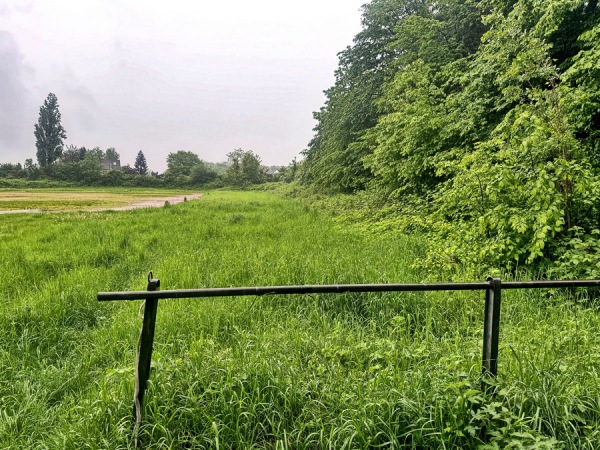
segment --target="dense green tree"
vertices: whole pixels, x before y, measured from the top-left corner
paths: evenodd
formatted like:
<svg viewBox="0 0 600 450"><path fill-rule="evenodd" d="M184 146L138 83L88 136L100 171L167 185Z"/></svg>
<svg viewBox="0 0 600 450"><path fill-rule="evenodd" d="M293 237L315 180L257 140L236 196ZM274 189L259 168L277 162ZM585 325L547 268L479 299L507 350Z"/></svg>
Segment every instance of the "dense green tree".
<svg viewBox="0 0 600 450"><path fill-rule="evenodd" d="M225 175L228 166L227 162L214 163L210 162L204 161L204 163L208 170L210 170L214 172L218 175Z"/></svg>
<svg viewBox="0 0 600 450"><path fill-rule="evenodd" d="M385 95L380 103L389 113L382 116L377 125L368 131L363 141L372 149L373 154L363 160L376 176L376 184L397 198L401 195L414 194L424 196L431 194L432 190L443 178L438 175L437 166L441 154L448 150L453 140L448 134L453 118L448 112L445 104L446 96L443 89L436 82L436 70L421 60L416 60L399 73L387 86Z"/></svg>
<svg viewBox="0 0 600 450"><path fill-rule="evenodd" d="M260 157L251 150L245 150L238 148L227 154L228 160L228 167L224 177L224 180L228 183L234 185L255 184L263 182L264 178L261 172Z"/></svg>
<svg viewBox="0 0 600 450"><path fill-rule="evenodd" d="M279 169L279 179L283 181L288 183L294 181L299 171L300 164L295 157L291 163L286 166L281 166Z"/></svg>
<svg viewBox="0 0 600 450"><path fill-rule="evenodd" d="M148 168L146 160L144 153L140 150L137 155L135 161L134 166L135 170L138 175L146 175L148 171Z"/></svg>
<svg viewBox="0 0 600 450"><path fill-rule="evenodd" d="M377 0L363 6L363 30L355 37L353 45L340 53L335 85L325 92L327 99L325 104L315 116L317 123L315 134L306 151L302 179L321 188L342 191L352 191L364 188L373 176L373 165L366 162L374 148L365 141L367 131L375 125L383 112L379 100L383 94L385 83L418 59L437 66L468 56L477 50L480 38L485 28L480 18L479 3L475 1L454 0L441 3L427 0Z"/></svg>
<svg viewBox="0 0 600 450"><path fill-rule="evenodd" d="M102 161L104 160L105 154L100 148L97 147L87 151L83 160L79 164L78 180L86 184L93 184L99 181L102 175Z"/></svg>
<svg viewBox="0 0 600 450"><path fill-rule="evenodd" d="M87 151L86 147L78 147L72 144L67 146L67 147L63 152L60 158L60 163L73 163L78 162L84 159Z"/></svg>
<svg viewBox="0 0 600 450"><path fill-rule="evenodd" d="M240 147L227 154L228 161L228 165L227 170L224 177L227 183L235 185L240 185L244 183L241 167L241 162L244 152Z"/></svg>
<svg viewBox="0 0 600 450"><path fill-rule="evenodd" d="M185 176L189 176L193 167L200 164L201 161L198 155L190 151L180 150L174 153L170 153L167 157L167 170L166 175L173 177Z"/></svg>
<svg viewBox="0 0 600 450"><path fill-rule="evenodd" d="M25 169L28 173L36 168L36 165L33 163L33 159L29 158L25 160L24 170Z"/></svg>
<svg viewBox="0 0 600 450"><path fill-rule="evenodd" d="M61 163L71 163L80 161L79 156L79 149L75 145L69 144L71 145L67 145L66 149L64 149L61 155L60 160Z"/></svg>
<svg viewBox="0 0 600 450"><path fill-rule="evenodd" d="M104 159L108 161L115 162L120 160L120 156L116 149L112 147L108 148L107 148L105 152Z"/></svg>
<svg viewBox="0 0 600 450"><path fill-rule="evenodd" d="M130 166L132 165L127 164L121 167L121 171L125 174L130 175L137 175L138 173L138 171L134 168Z"/></svg>
<svg viewBox="0 0 600 450"><path fill-rule="evenodd" d="M335 73L335 85L325 91L326 99L325 105L314 116L318 123L314 130L315 135L305 152L305 165L302 178L304 182L313 184L321 188L342 191L351 191L362 188L371 176L369 170L361 163L365 152L363 147L349 147L361 134L376 123L378 112L374 102L380 94L381 86L389 72L394 51L388 47L394 36L394 28L398 20L421 8L423 2L396 0L375 0L363 6L362 20L363 29L354 39L354 43L339 54L339 66Z"/></svg>
<svg viewBox="0 0 600 450"><path fill-rule="evenodd" d="M104 151L99 147L95 147L92 149L90 149L86 151L83 159L81 160L85 160L86 158L90 159L94 159L100 162L102 162L105 158L106 160L106 155Z"/></svg>
<svg viewBox="0 0 600 450"><path fill-rule="evenodd" d="M594 19L590 19L588 28L579 35L577 41L581 49L578 53L568 60L569 66L564 73L562 79L572 88L568 95L569 101L566 105L569 109L568 113L574 127L577 136L589 150L589 154L595 167L600 168L600 63L600 15L598 11Z"/></svg>
<svg viewBox="0 0 600 450"><path fill-rule="evenodd" d="M58 163L51 166L46 169L47 175L56 179L72 182L76 182L88 185L97 184L101 178L102 172L102 162L105 158L105 152L98 147L88 150L83 147L79 148L71 144L63 153Z"/></svg>
<svg viewBox="0 0 600 450"><path fill-rule="evenodd" d="M61 115L59 109L56 94L50 93L40 108L38 121L34 128L34 134L36 139L37 157L38 162L41 167L45 167L53 163L61 156L63 148L63 140L66 139L66 132L61 124Z"/></svg>
<svg viewBox="0 0 600 450"><path fill-rule="evenodd" d="M216 179L217 175L214 171L207 167L203 161L198 162L200 163L194 165L191 169L190 174L190 182L193 184L204 184L212 181Z"/></svg>
<svg viewBox="0 0 600 450"><path fill-rule="evenodd" d="M351 47L342 52L334 86L326 92L326 104L315 116L318 122L302 168L303 181L322 189L349 191L366 188L395 214L394 225L409 228L419 227L428 234L431 247L427 263L439 268L460 264L471 269L533 267L537 265L576 276L600 276L600 120L600 14L597 1L573 0L461 0L409 2L382 0L364 7L364 28Z"/></svg>
<svg viewBox="0 0 600 450"><path fill-rule="evenodd" d="M250 150L244 152L241 161L241 170L245 178L249 183L256 184L260 183L264 181L263 175L261 171L261 160L259 156Z"/></svg>
<svg viewBox="0 0 600 450"><path fill-rule="evenodd" d="M217 179L217 174L214 170L201 160L197 154L189 151L180 150L174 153L169 153L167 160L167 169L165 173L165 178L167 182L171 184L182 185L190 184L194 185L199 184L204 184Z"/></svg>
<svg viewBox="0 0 600 450"><path fill-rule="evenodd" d="M22 178L26 176L26 172L23 168L20 163L15 164L9 163L0 163L0 179L5 177L10 178Z"/></svg>

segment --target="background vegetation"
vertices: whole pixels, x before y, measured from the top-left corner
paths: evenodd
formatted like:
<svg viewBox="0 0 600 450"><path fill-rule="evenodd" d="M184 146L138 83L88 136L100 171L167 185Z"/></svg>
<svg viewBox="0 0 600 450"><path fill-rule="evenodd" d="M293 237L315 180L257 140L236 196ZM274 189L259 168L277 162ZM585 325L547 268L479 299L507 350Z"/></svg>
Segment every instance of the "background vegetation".
<svg viewBox="0 0 600 450"><path fill-rule="evenodd" d="M16 177L34 183L38 178L82 185L172 187L211 186L244 188L270 181L300 181L305 192L355 195L345 202L348 218L370 221L370 228L424 233L430 245L420 265L426 270L447 277L470 277L493 272L515 275L523 269L536 276L594 278L600 276L600 165L598 137L600 132L600 10L597 0L373 0L363 6L363 29L354 37L354 43L340 53L334 86L325 91L326 103L315 115L318 125L301 162L278 168L262 167L259 155L250 150L236 149L229 153L227 163L210 164L185 149L169 154L165 174L149 171L141 150L133 168L126 165L118 170L103 170L103 164L119 159L115 149L61 148L64 136L56 96L49 94L35 126L38 150L38 164L0 164L0 185L13 187Z"/></svg>
<svg viewBox="0 0 600 450"><path fill-rule="evenodd" d="M37 152L37 164L30 158L26 159L24 164L0 163L0 187L20 187L37 185L36 181L47 182L48 187L56 182L82 186L162 187L180 188L204 186L218 187L229 186L244 188L269 181L290 180L294 177L296 168L295 160L288 167L262 166L259 155L250 150L236 149L227 154L227 163L211 163L203 161L193 152L182 150L169 154L167 158L167 170L162 174L149 170L145 155L141 149L137 154L133 168L128 164L122 166L119 153L112 147L105 150L97 147L91 149L70 145L64 148L64 140L67 136L66 131L61 124L61 115L56 95L50 93L40 109L38 123L34 124Z"/></svg>
<svg viewBox="0 0 600 450"><path fill-rule="evenodd" d="M151 268L167 289L224 286L421 281L425 278L470 279L500 273L504 276L597 278L600 274L600 192L598 135L600 124L600 14L596 0L448 0L374 0L363 7L363 30L341 55L335 85L326 91L327 101L318 113L315 134L301 163L292 162L280 178L300 180L284 189L289 196L311 195L309 204L259 192L209 193L200 201L146 211L0 216L0 448L133 448L131 414L134 350L139 329L138 303L96 304L96 291L143 289L147 269ZM160 301L155 352L145 423L139 434L147 448L577 448L600 449L600 339L596 292L512 292L503 295L499 374L494 397L479 391L483 304L480 294L466 293L351 295ZM43 164L1 165L2 184L55 183L182 186L204 185L246 187L269 179L254 151L231 151L227 165L211 166L187 150L170 154L166 174L148 174L141 153L132 169L102 171L102 164L118 155L115 150L69 148L61 153L52 146ZM335 222L320 213L334 213Z"/></svg>
<svg viewBox="0 0 600 450"><path fill-rule="evenodd" d="M471 274L480 268L517 271L522 267L551 276L597 277L600 273L599 246L599 201L600 65L600 11L596 0L531 0L445 1L375 0L364 6L363 29L355 38L353 45L342 52L335 85L326 91L327 101L317 114L316 135L307 149L301 173L303 183L318 191L360 193L357 202L396 229L425 231L432 245L424 267Z"/></svg>
<svg viewBox="0 0 600 450"><path fill-rule="evenodd" d="M134 166L120 164L120 155L113 147L103 150L98 147L91 149L69 145L56 161L43 167L28 159L25 165L9 163L0 163L0 187L18 187L93 186L175 188L222 187L226 186L242 189L267 182L292 180L297 166L295 161L286 167L262 165L259 155L250 150L236 149L227 155L227 161L222 163L212 163L201 160L197 154L185 150L169 153L167 160L167 169L163 174L149 170L143 151L139 151Z"/></svg>
<svg viewBox="0 0 600 450"><path fill-rule="evenodd" d="M419 293L333 296L328 295L161 301L145 423L139 434L147 448L599 448L600 383L598 378L600 329L596 306L582 297L561 297L558 293L508 292L503 299L500 368L496 397L485 397L479 389L483 303L480 293ZM259 192L231 193L208 193L200 200L162 208L121 212L45 214L0 216L0 448L132 449L132 410L134 350L139 331L139 302L97 303L97 291L144 289L146 270L152 269L165 289L257 285L418 281L420 276L409 267L422 250L420 240L396 235L374 236L339 226L302 203Z"/></svg>

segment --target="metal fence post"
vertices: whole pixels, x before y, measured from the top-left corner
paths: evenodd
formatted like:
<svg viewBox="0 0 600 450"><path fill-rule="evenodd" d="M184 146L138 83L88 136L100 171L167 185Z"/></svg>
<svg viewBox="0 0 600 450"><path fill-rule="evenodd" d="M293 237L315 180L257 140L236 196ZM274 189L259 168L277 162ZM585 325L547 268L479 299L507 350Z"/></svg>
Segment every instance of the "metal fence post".
<svg viewBox="0 0 600 450"><path fill-rule="evenodd" d="M487 279L489 287L485 292L485 313L484 324L483 347L482 370L484 377L482 381L482 389L487 391L486 378L496 378L498 371L498 361L499 333L500 320L501 290L502 286L500 278L493 278L491 277Z"/></svg>
<svg viewBox="0 0 600 450"><path fill-rule="evenodd" d="M143 413L143 402L148 380L150 375L151 361L158 302L158 299L145 299L143 323L138 345L138 349L136 367L134 401L133 414L137 425L141 424ZM152 277L152 272L149 272L148 279L147 291L153 291L160 290L160 280Z"/></svg>
<svg viewBox="0 0 600 450"><path fill-rule="evenodd" d="M440 283L427 283L345 284L323 285L267 286L192 289L160 291L160 282L149 273L147 290L131 292L98 292L97 297L98 301L146 300L142 331L138 344L139 351L136 360L136 377L134 417L138 426L142 421L143 399L150 373L150 366L158 299L167 299L277 295L341 294L348 293L381 292L463 291L485 290L485 311L482 360L482 376L481 389L487 393L493 393L493 379L498 375L499 332L502 289L521 289L562 288L573 289L587 287L600 287L600 280L562 280L508 281L503 284L499 278L488 278L486 282Z"/></svg>

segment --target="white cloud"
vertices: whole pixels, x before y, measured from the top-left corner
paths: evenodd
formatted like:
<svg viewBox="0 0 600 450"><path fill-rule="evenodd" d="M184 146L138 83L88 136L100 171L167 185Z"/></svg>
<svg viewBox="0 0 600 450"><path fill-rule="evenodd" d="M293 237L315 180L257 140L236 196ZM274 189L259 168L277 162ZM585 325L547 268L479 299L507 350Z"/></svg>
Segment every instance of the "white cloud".
<svg viewBox="0 0 600 450"><path fill-rule="evenodd" d="M33 132L33 123L26 129L25 122L32 104L30 92L27 86L27 81L32 72L30 68L25 64L23 55L20 50L16 41L11 33L0 30L0 143L1 155L21 162L25 159L22 154L28 145Z"/></svg>
<svg viewBox="0 0 600 450"><path fill-rule="evenodd" d="M167 153L179 149L188 149L209 160L223 160L227 152L237 147L250 148L260 154L265 163L286 164L305 147L312 135L312 115L323 103L322 91L331 85L337 61L336 53L343 49L360 29L359 7L364 1L336 0L309 0L291 3L271 0L204 2L173 0L167 3L144 0L102 1L34 0L0 3L0 13L4 16L3 27L14 37L11 55L20 55L17 66L32 68L28 77L14 75L12 83L19 95L28 97L17 127L21 142L33 143L32 132L38 109L48 92L54 92L58 97L69 143L88 146L116 147L126 162L132 162L139 149L144 150L152 170L163 170ZM0 162L10 155L5 139L0 141ZM33 157L36 149L30 148L28 157ZM36 108L30 107L31 99L36 99Z"/></svg>

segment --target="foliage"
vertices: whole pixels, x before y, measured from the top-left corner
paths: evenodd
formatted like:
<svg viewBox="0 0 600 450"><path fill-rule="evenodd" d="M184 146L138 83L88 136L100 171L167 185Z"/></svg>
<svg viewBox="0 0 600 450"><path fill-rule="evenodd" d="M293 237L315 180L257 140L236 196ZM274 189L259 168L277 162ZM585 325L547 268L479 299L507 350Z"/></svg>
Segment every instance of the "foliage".
<svg viewBox="0 0 600 450"><path fill-rule="evenodd" d="M19 164L8 163L0 165L0 178L26 178L32 180L47 180L48 185L53 184L51 180L74 183L84 186L110 186L167 187L178 188L207 186L216 187L228 186L245 188L253 184L278 181L280 177L279 173L275 176L266 172L267 168L261 166L259 156L253 152L239 149L232 153L231 163L213 163L202 161L195 153L184 151L169 154L167 161L168 167L164 175L152 171L148 177L144 154L140 151L136 159L137 167L132 167L128 164L106 171L105 162L119 160L119 153L112 147L104 150L98 147L90 149L69 144L57 162L41 170L31 160L27 160L25 169ZM290 164L291 172L286 172L285 177L289 182L296 172L297 162ZM146 175L140 174L140 163L142 168L146 167ZM281 169L274 165L271 169Z"/></svg>
<svg viewBox="0 0 600 450"><path fill-rule="evenodd" d="M148 171L148 168L146 160L144 153L140 150L137 155L136 158L134 165L135 171L136 169L137 174L142 175L146 175Z"/></svg>
<svg viewBox="0 0 600 450"><path fill-rule="evenodd" d="M223 175L226 173L227 167L227 162L214 163L212 162L204 161L204 163L207 169L211 171L216 173L219 176Z"/></svg>
<svg viewBox="0 0 600 450"><path fill-rule="evenodd" d="M555 448L592 450L600 447L600 382L597 367L600 362L600 316L592 301L555 292L506 290L503 294L499 371L494 397L480 391L482 298L467 292L278 296L160 301L150 381L141 436L143 448L346 448L478 449L497 448ZM288 284L418 282L421 275L409 267L426 241L419 236L371 235L335 222L301 201L281 199L268 192L208 192L199 200L148 210L0 216L0 356L1 448L134 448L131 423L135 352L140 327L138 302L97 303L98 292L143 290L148 269L161 279L162 289ZM95 202L105 194L88 188L87 193ZM43 190L32 193L33 200L50 193ZM130 191L127 195L153 195L149 192ZM357 197L344 195L339 204Z"/></svg>
<svg viewBox="0 0 600 450"><path fill-rule="evenodd" d="M377 97L392 55L387 46L393 35L394 24L401 16L406 2L377 0L363 6L363 30L355 37L353 46L349 46L339 54L339 66L335 73L335 85L325 91L326 103L314 116L318 123L314 130L315 135L305 152L305 160L302 178L305 183L317 184L320 188L341 191L352 191L362 187L370 175L360 160L363 155L362 148L350 148L349 145L366 129L373 125L378 115L372 99Z"/></svg>
<svg viewBox="0 0 600 450"><path fill-rule="evenodd" d="M437 66L471 54L477 49L480 37L485 29L478 14L477 3L473 1L452 1L446 2L395 0L376 0L363 6L363 30L354 38L354 44L340 53L335 85L326 91L326 104L314 115L318 123L314 130L315 134L306 151L302 179L306 183L333 191L349 192L364 189L377 174L378 170L369 160L374 148L368 144L370 137L365 135L381 119L382 111L380 100L384 95L386 83L397 73L418 59ZM410 116L407 120L419 119Z"/></svg>
<svg viewBox="0 0 600 450"><path fill-rule="evenodd" d="M201 163L201 161L197 154L189 151L180 150L174 153L170 153L167 157L167 171L165 175L174 177L174 178L182 175L189 176L193 167Z"/></svg>
<svg viewBox="0 0 600 450"><path fill-rule="evenodd" d="M86 147L76 147L75 145L69 144L63 152L60 158L60 163L75 163L80 161L84 159L87 151Z"/></svg>
<svg viewBox="0 0 600 450"><path fill-rule="evenodd" d="M346 191L365 189L381 198L372 204L383 228L393 223L398 231L417 229L428 233L431 244L428 256L421 264L430 269L466 274L492 269L513 271L526 267L542 273L569 276L600 276L594 251L600 223L600 143L600 91L598 61L600 57L600 9L596 1L570 0L501 0L489 2L417 2L400 17L386 16L376 29L389 30L383 52L380 41L370 38L357 56L361 36L373 34L368 21L355 40L355 46L341 57L335 85L329 92L302 170L302 179L314 187ZM351 84L360 77L380 80L367 103L376 107L370 123L363 120L355 130L345 127L335 111L343 111L345 120L367 118L355 107L348 93L365 89L366 82ZM348 70L369 63L369 52L381 56L380 71ZM346 184L336 175L359 166L367 170L364 178L355 170L350 177L357 185ZM366 18L385 5L398 7L399 2L381 0L364 12ZM344 148L335 149L328 138Z"/></svg>
<svg viewBox="0 0 600 450"><path fill-rule="evenodd" d="M187 184L198 185L208 183L216 179L217 175L211 168L207 167L207 164L200 159L198 155L192 152L180 150L174 153L169 153L167 160L168 168L164 175L167 182L173 185L183 185Z"/></svg>
<svg viewBox="0 0 600 450"><path fill-rule="evenodd" d="M20 164L2 163L0 166L0 177L21 178L26 177L26 171Z"/></svg>
<svg viewBox="0 0 600 450"><path fill-rule="evenodd" d="M264 182L264 177L261 171L260 157L251 150L244 150L239 148L227 154L229 165L223 179L227 184L235 186L243 186L247 184L258 184Z"/></svg>
<svg viewBox="0 0 600 450"><path fill-rule="evenodd" d="M57 96L50 92L40 109L38 121L34 126L34 135L36 139L37 157L38 162L41 167L45 167L52 164L61 156L63 148L63 139L66 139L66 132L61 124L61 115L58 106Z"/></svg>
<svg viewBox="0 0 600 450"><path fill-rule="evenodd" d="M104 158L108 161L114 162L120 160L120 156L119 154L114 147L111 147L106 149L105 153Z"/></svg>
<svg viewBox="0 0 600 450"><path fill-rule="evenodd" d="M136 169L132 167L128 164L125 165L121 167L121 169L122 172L127 175L137 175L138 173Z"/></svg>
<svg viewBox="0 0 600 450"><path fill-rule="evenodd" d="M190 172L190 183L198 185L205 184L216 180L217 174L209 168L207 166L203 161L199 161L201 162L193 166Z"/></svg>
<svg viewBox="0 0 600 450"><path fill-rule="evenodd" d="M279 172L279 180L288 183L292 182L296 179L299 171L300 164L295 157L287 166L282 166L278 168Z"/></svg>

